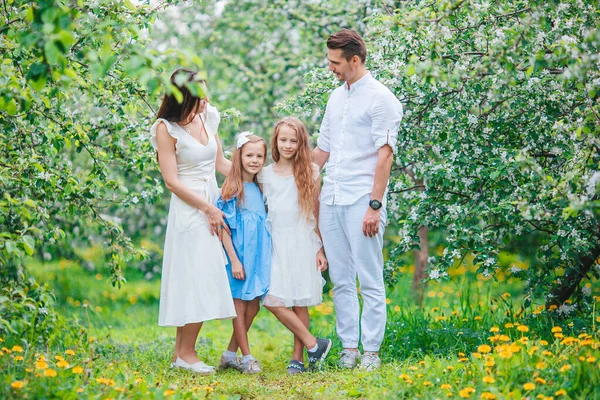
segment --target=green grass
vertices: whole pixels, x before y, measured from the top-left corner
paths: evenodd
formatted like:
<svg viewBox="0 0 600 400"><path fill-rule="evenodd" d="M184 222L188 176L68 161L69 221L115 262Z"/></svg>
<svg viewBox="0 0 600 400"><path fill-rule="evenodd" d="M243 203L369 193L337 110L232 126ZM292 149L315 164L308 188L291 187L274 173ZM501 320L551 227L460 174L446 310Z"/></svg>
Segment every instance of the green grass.
<svg viewBox="0 0 600 400"><path fill-rule="evenodd" d="M557 318L556 313L541 312L533 307L520 312L519 283L501 277L499 282L483 282L467 270L455 271L452 282L429 285L423 308L417 308L410 299L410 276L404 276L388 298L388 328L382 350L383 367L375 373L338 370L334 364L341 347L334 333L335 317L330 297L326 296L324 306L311 308L311 331L335 339L332 353L322 371L295 376L286 375L285 368L292 350L292 335L266 310L261 310L250 332L250 341L254 355L262 362L264 372L257 376L246 376L234 371L221 372L209 377L196 376L192 372L169 369L175 329L157 327L159 281L144 281L135 270L128 274L129 282L120 290L109 285L106 271L90 272L71 262L62 261L48 264L32 263L29 268L38 281L45 282L54 289L59 313L65 317L65 325L52 334L47 348L32 347L15 337L4 337L5 349L0 357L2 387L0 397L59 398L211 398L335 399L342 398L440 398L468 396L472 398L557 398L556 391L565 390L564 398L600 398L600 355L596 312L563 320ZM201 358L216 365L231 336L231 321L210 321L202 328L197 348ZM565 344L550 331L554 326L561 327L563 337L574 337L574 343ZM48 366L43 369L34 367L43 355ZM49 370L56 370L57 376L43 376ZM73 373L75 365L83 368L82 374ZM480 345L490 345L489 357ZM14 345L23 347L23 352L12 351ZM64 357L65 363L60 364L56 356ZM74 350L74 355L65 354L67 349ZM499 332L490 332L491 327L497 327ZM586 332L590 337L577 337Z"/></svg>

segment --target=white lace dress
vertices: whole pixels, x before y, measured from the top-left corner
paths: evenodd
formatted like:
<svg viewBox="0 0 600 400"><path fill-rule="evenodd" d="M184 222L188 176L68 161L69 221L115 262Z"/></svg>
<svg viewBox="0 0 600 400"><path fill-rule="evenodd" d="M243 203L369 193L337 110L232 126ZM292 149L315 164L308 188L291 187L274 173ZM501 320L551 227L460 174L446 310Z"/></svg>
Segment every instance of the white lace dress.
<svg viewBox="0 0 600 400"><path fill-rule="evenodd" d="M236 314L225 268L226 262L221 243L217 236L211 235L206 216L203 212L189 205L172 193L169 209L169 214L164 248L160 297L159 326L180 326L215 319L235 318ZM150 130L150 141L157 150L156 130L159 123L164 123L170 135L176 139L176 154L178 179L213 204L219 194L215 176L215 165L217 150L216 135L219 122L219 113L214 107L207 105L207 109L201 116L205 124L209 139L205 147L177 124L163 119L157 120Z"/></svg>
<svg viewBox="0 0 600 400"><path fill-rule="evenodd" d="M314 217L307 219L301 212L299 208L297 187L293 175L287 176L280 176L275 173L271 165L259 172L258 181L263 185L263 193L268 209L267 227L270 231L272 236L272 253L270 283L269 289L263 300L264 305L277 307L310 306L319 305L322 301L322 292L325 282L316 264L316 254L322 246L321 242L315 231L316 221ZM318 178L318 167L314 164L315 173L314 178Z"/></svg>

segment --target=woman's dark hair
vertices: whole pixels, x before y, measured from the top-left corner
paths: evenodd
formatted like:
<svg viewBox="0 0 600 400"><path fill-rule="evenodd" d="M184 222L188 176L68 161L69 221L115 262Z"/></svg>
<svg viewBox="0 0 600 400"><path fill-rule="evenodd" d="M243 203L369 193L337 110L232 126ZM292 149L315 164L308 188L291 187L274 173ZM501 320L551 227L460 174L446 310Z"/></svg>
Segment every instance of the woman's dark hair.
<svg viewBox="0 0 600 400"><path fill-rule="evenodd" d="M327 41L327 47L330 49L341 49L343 54L347 61L350 61L353 56L357 55L361 60L365 64L367 52L365 43L363 39L356 31L349 29L343 29L331 35Z"/></svg>
<svg viewBox="0 0 600 400"><path fill-rule="evenodd" d="M172 75L170 79L171 83L181 92L183 100L179 102L173 93L165 93L162 102L156 118L162 118L169 121L176 122L185 121L192 112L204 97L198 97L198 95L192 93L193 87L199 83L207 83L202 79L198 78L197 73L193 71L185 69L177 69Z"/></svg>

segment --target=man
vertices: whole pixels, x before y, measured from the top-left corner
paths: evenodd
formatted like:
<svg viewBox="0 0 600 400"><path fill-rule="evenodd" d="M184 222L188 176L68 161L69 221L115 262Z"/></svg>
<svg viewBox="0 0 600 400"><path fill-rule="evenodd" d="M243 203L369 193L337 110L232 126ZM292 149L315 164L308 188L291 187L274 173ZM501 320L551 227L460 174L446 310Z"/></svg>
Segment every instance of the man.
<svg viewBox="0 0 600 400"><path fill-rule="evenodd" d="M373 78L365 67L366 51L365 42L356 31L344 29L334 34L327 40L329 68L343 85L334 90L329 99L321 127L317 147L313 152L313 158L320 168L327 164L320 201L319 226L330 267L330 276L334 285L333 297L337 315L337 333L344 347L340 359L340 367L355 368L360 358L361 367L369 371L380 367L379 350L384 336L386 321L386 297L383 276L383 232L386 224L385 197L403 107L390 90ZM359 332L359 305L356 284L357 276L364 303ZM357 350L362 332L363 355Z"/></svg>

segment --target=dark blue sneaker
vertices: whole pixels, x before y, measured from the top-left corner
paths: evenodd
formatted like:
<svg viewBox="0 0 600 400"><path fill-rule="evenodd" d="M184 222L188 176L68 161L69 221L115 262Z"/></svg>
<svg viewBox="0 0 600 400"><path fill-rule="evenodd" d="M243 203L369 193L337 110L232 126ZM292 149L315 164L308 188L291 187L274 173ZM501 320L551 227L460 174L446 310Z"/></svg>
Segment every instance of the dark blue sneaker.
<svg viewBox="0 0 600 400"><path fill-rule="evenodd" d="M332 346L332 341L329 339L317 338L317 349L313 352L308 351L309 365L309 369L312 370L316 369L322 361L324 361L328 354Z"/></svg>

